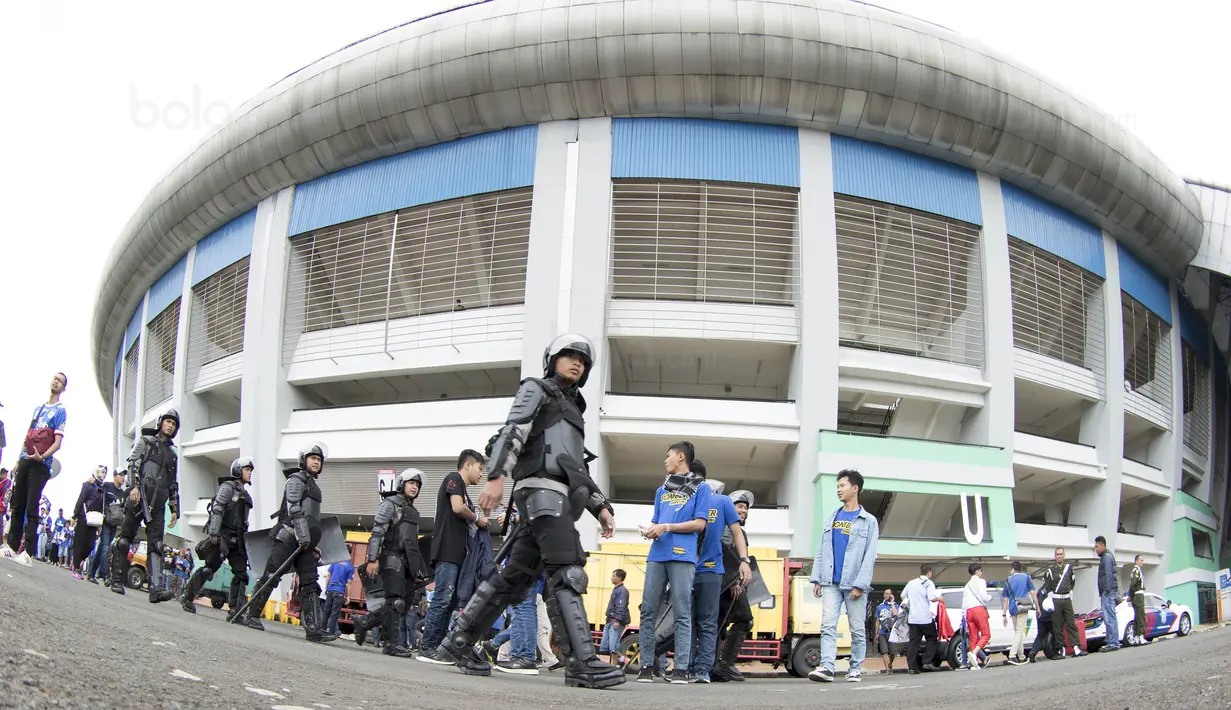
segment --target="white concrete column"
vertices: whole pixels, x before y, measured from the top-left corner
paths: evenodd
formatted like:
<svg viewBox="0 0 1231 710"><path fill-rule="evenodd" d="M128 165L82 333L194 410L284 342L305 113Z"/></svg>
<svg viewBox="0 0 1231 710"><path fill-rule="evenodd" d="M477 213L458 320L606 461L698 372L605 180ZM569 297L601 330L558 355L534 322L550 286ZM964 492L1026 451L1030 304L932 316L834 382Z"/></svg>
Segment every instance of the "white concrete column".
<svg viewBox="0 0 1231 710"><path fill-rule="evenodd" d="M287 188L261 202L257 209L252 245L246 306L241 396L241 455L253 457L257 470L251 489L255 506L250 523L254 529L268 528L271 524L268 517L280 504L283 478L277 453L281 432L288 424L292 410L305 402L297 389L287 382L287 369L283 364L282 347L289 247L287 236L294 188Z"/></svg>
<svg viewBox="0 0 1231 710"><path fill-rule="evenodd" d="M814 483L819 475L818 450L820 429L833 430L837 428L838 372L838 267L836 220L833 192L834 183L830 134L800 128L799 133L800 174L798 244L799 292L796 311L800 319L800 345L796 347L791 369L789 392L796 405L800 424L799 441L779 487L778 504L790 504L790 523L793 533L790 553L795 556L813 556L817 542L813 529L817 516L825 517L826 511L813 511Z"/></svg>
<svg viewBox="0 0 1231 710"><path fill-rule="evenodd" d="M1170 331L1170 339L1172 370L1172 431L1159 438L1158 445L1163 453L1162 472L1171 489L1169 499L1143 507L1141 514L1143 521L1153 533L1156 547L1163 555L1163 563L1155 567L1146 567L1146 579L1147 589L1165 591L1168 561L1171 551L1175 498L1182 482L1183 460L1183 397L1182 352L1178 293L1176 282L1171 279L1169 287L1172 327Z"/></svg>
<svg viewBox="0 0 1231 710"><path fill-rule="evenodd" d="M1000 447L1012 452L1015 421L1015 398L1014 394L1015 362L1013 341L1012 308L1007 228L1000 182L996 177L979 173L978 178L983 225L980 241L980 259L982 267L983 305L984 377L990 384L983 408L972 412L962 429L961 438L968 443Z"/></svg>
<svg viewBox="0 0 1231 710"><path fill-rule="evenodd" d="M180 415L181 425L175 441L182 447L184 442L192 440L196 430L204 421L197 397L190 392L187 385L187 358L192 296L192 274L196 249L195 245L189 251L185 259L185 272L182 284L179 320L177 325L176 348L171 405ZM209 471L197 461L181 456L178 469L180 492L181 518L174 527L167 528L167 533L195 542L198 533L188 528L183 521L183 513L195 509L197 499L213 492L205 490L213 481L209 477Z"/></svg>
<svg viewBox="0 0 1231 710"><path fill-rule="evenodd" d="M1088 406L1082 416L1080 442L1095 447L1100 463L1105 467L1106 477L1105 481L1089 481L1076 484L1070 504L1069 523L1086 525L1090 545L1098 534L1106 537L1114 555L1115 535L1119 521L1121 479L1124 445L1124 374L1123 323L1117 244L1110 235L1103 233L1106 278L1101 292L1105 326L1104 348L1105 362L1103 388L1106 401ZM1097 601L1097 570L1087 569L1076 573L1075 599L1079 609L1093 608Z"/></svg>
<svg viewBox="0 0 1231 710"><path fill-rule="evenodd" d="M592 477L604 492L610 495L612 491L606 454L601 434L601 411L611 369L605 329L610 252L612 134L610 117L582 119L577 122L576 142L566 143L566 163L563 213L568 221L564 231L564 250L567 260L561 275L560 329L585 334L594 343L596 365L583 391L588 406L585 416L587 448L600 458L590 464ZM597 549L599 542L596 523L587 514L579 522L579 531L587 551Z"/></svg>
<svg viewBox="0 0 1231 710"><path fill-rule="evenodd" d="M146 320L146 310L148 306L149 291L147 290L143 297L140 309L139 324L138 360L135 378L134 420L128 423L134 426L134 438L139 437L145 410L144 395L144 375L148 350L148 332ZM127 458L128 452L125 452L123 457Z"/></svg>

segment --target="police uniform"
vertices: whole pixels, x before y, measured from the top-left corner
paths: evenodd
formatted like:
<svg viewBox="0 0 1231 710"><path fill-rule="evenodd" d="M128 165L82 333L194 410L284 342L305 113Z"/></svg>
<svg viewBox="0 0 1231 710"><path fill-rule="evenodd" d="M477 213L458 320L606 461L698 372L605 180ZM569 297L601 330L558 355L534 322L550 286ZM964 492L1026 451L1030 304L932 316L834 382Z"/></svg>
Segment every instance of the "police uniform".
<svg viewBox="0 0 1231 710"><path fill-rule="evenodd" d="M230 564L232 579L228 594L229 621L241 607L248 580L248 559L245 538L248 528L249 513L253 506L253 500L245 488L243 468L254 470L253 459L242 456L231 463L229 477L219 479L219 487L209 507L209 517L205 531L206 537L197 545L196 550L203 563L193 574L181 595L181 605L185 611L196 613L194 601L206 583L211 580L225 559Z"/></svg>
<svg viewBox="0 0 1231 710"><path fill-rule="evenodd" d="M1144 575L1141 567L1134 564L1130 573L1129 592L1134 613L1133 632L1133 645L1147 643L1146 634L1146 618L1145 589Z"/></svg>
<svg viewBox="0 0 1231 710"><path fill-rule="evenodd" d="M144 522L147 544L147 565L150 604L175 599L174 593L162 588L163 557L166 551L163 541L166 510L169 506L174 516L179 514L178 454L172 440L180 427L180 419L175 409L169 409L160 417L156 429L142 429L142 436L135 442L127 462L127 469L130 475L124 498L124 517L110 550L111 591L122 595L129 565L128 552L139 528ZM167 419L175 423L175 431L168 437L164 437L160 430ZM132 491L139 493L135 502L131 497Z"/></svg>
<svg viewBox="0 0 1231 710"><path fill-rule="evenodd" d="M1074 575L1070 563L1060 565L1053 565L1045 570L1043 577L1043 587L1053 598L1054 610L1052 614L1052 627L1054 636L1068 649L1079 648L1080 638L1077 631L1075 614L1071 598L1072 591L1074 587Z"/></svg>
<svg viewBox="0 0 1231 710"><path fill-rule="evenodd" d="M276 572L294 556L293 566L298 579L298 593L301 606L301 621L307 640L321 643L335 641L338 637L326 630L320 604L317 563L313 552L318 545L322 535L321 520L322 495L316 479L324 469L325 458L322 445L312 445L300 451L298 459L298 468L284 472L286 480L282 502L276 514L277 523L269 532L274 541L264 572L257 584L258 591L251 600L243 621L249 628L264 630L260 619L267 601L282 576ZM307 458L317 456L321 463L320 473L312 474L307 467Z"/></svg>
<svg viewBox="0 0 1231 710"><path fill-rule="evenodd" d="M412 605L424 574L419 545L420 514L413 504L414 499L405 494L406 484L417 481L421 490L424 480L424 472L412 468L401 472L395 478L391 491L385 493L376 513L367 551L367 561L379 563L384 602L381 609L383 654L411 658L413 651L398 644L402 619L408 607ZM365 619L364 631L371 627L371 622Z"/></svg>
<svg viewBox="0 0 1231 710"><path fill-rule="evenodd" d="M724 564L726 572L719 604L720 636L715 668L710 679L717 682L733 681L741 683L745 679L736 667L743 644L751 632L754 617L746 593L741 593L739 597L733 598L729 589L738 584L739 557L731 531L725 528L723 535ZM753 494L747 490L738 490L729 495L733 502L745 502L750 508L753 504ZM744 536L745 549L748 549L748 538L742 520L740 532Z"/></svg>
<svg viewBox="0 0 1231 710"><path fill-rule="evenodd" d="M544 377L523 380L505 425L492 442L486 469L489 481L510 474L514 482L513 502L524 520L512 534L508 561L496 576L482 582L435 654L442 660L454 661L465 674L490 676L491 666L473 644L509 606L521 602L533 582L546 571L547 582L543 596L556 640L565 659L565 681L568 686L599 688L625 683L623 670L598 659L583 599L589 581L584 569L586 556L574 523L587 510L597 518L603 510L612 511L610 504L589 475L584 440L584 400L580 391L594 366L593 345L582 335L568 334L557 337L543 353ZM580 355L586 367L578 383L570 384L555 373L556 360L565 353Z"/></svg>

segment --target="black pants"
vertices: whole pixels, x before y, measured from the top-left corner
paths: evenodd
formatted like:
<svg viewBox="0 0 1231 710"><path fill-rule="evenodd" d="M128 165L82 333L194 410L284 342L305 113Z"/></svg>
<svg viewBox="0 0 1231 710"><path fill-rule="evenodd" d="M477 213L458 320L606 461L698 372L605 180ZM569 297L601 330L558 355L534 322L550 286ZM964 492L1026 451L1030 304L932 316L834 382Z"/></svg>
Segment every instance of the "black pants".
<svg viewBox="0 0 1231 710"><path fill-rule="evenodd" d="M292 564L298 579L298 593L300 597L309 596L319 597L320 591L316 560L312 551L319 543L322 531L318 528L310 529L309 549L297 556ZM258 583L258 587L269 580L286 561L299 550L299 546L292 536L289 541L275 540L263 574ZM276 586L281 578L281 574L271 583L271 589Z"/></svg>
<svg viewBox="0 0 1231 710"><path fill-rule="evenodd" d="M229 564L232 572L231 594L234 598L236 587L242 593L249 580L247 551L242 538L224 530L217 545L206 545L202 551L202 561L211 578L221 567L224 560Z"/></svg>
<svg viewBox="0 0 1231 710"><path fill-rule="evenodd" d="M1075 614L1071 599L1054 599L1054 610L1052 614L1053 634L1062 641L1067 651L1071 652L1073 648L1080 646L1080 639L1076 625Z"/></svg>
<svg viewBox="0 0 1231 710"><path fill-rule="evenodd" d="M720 595L718 618L719 623L718 644L720 649L729 627L730 632L740 632L746 635L751 631L753 620L751 609L746 594L742 594L737 598L732 598L730 589L726 589ZM720 652L715 657L720 663L722 660Z"/></svg>
<svg viewBox="0 0 1231 710"><path fill-rule="evenodd" d="M586 558L572 516L566 513L561 516L543 515L535 517L529 524L519 526L509 554L509 561L491 581L500 593L512 594L515 603L523 601L530 585L545 571L549 579L559 569L571 566L584 566ZM524 521L533 511L531 498L538 489L518 489L515 504ZM551 594L545 589L545 599Z"/></svg>
<svg viewBox="0 0 1231 710"><path fill-rule="evenodd" d="M919 671L922 666L932 666L937 647L938 634L936 624L932 622L927 624L909 624L909 639L907 653L908 666L910 670ZM922 660L919 655L921 640L925 642Z"/></svg>
<svg viewBox="0 0 1231 710"><path fill-rule="evenodd" d="M150 520L145 523L143 507L140 501L135 502L125 496L124 509L124 519L120 526L117 539L125 540L131 546L139 527L144 523L147 543L147 555L162 554L167 498L165 494L155 495L149 506ZM161 585L161 580L150 580L151 586Z"/></svg>
<svg viewBox="0 0 1231 710"><path fill-rule="evenodd" d="M23 536L26 543L26 552L37 554L39 515L39 505L44 488L50 477L50 471L47 464L23 458L17 463L11 499L10 515L11 519L7 537L8 546L16 553L22 544Z"/></svg>
<svg viewBox="0 0 1231 710"><path fill-rule="evenodd" d="M53 564L58 563L59 555L59 549L60 545L57 543L48 543L46 550L47 557Z"/></svg>
<svg viewBox="0 0 1231 710"><path fill-rule="evenodd" d="M1052 651L1052 647L1060 645L1055 640L1053 635L1051 618L1039 618L1036 637L1029 652L1030 657L1036 656L1039 652L1043 652L1047 658L1054 659L1055 655Z"/></svg>
<svg viewBox="0 0 1231 710"><path fill-rule="evenodd" d="M1133 594L1131 603L1134 610L1134 634L1138 639L1138 641L1144 641L1146 632L1146 611L1144 594Z"/></svg>
<svg viewBox="0 0 1231 710"><path fill-rule="evenodd" d="M88 559L96 541L99 529L86 525L83 514L78 520L73 541L73 568L85 572L84 561Z"/></svg>

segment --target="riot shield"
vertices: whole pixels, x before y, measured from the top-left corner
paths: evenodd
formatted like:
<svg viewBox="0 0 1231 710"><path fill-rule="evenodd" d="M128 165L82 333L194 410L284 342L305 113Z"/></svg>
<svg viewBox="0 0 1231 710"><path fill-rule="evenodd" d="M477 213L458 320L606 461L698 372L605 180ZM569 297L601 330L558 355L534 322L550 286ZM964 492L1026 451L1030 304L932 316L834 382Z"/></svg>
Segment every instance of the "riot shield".
<svg viewBox="0 0 1231 710"><path fill-rule="evenodd" d="M350 556L346 548L344 534L341 529L337 516L330 516L321 519L322 534L318 547L321 552L321 558L317 564L325 565L348 560ZM256 576L260 576L265 570L275 540L271 535L271 529L250 531L244 536L251 568Z"/></svg>

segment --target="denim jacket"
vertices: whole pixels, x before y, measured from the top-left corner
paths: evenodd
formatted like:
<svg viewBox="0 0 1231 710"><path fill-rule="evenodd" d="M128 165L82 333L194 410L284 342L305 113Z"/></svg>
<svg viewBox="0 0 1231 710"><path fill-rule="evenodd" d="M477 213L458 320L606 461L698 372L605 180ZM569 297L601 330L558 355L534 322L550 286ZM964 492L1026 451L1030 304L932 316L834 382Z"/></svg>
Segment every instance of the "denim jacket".
<svg viewBox="0 0 1231 710"><path fill-rule="evenodd" d="M850 538L847 545L839 586L840 589L860 588L866 591L872 590L872 578L880 527L875 517L863 508L858 517L852 522ZM834 561L833 556L833 523L837 514L837 509L827 517L823 530L818 551L814 560L813 571L810 581L825 586L833 586Z"/></svg>

